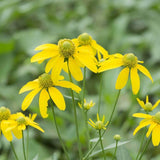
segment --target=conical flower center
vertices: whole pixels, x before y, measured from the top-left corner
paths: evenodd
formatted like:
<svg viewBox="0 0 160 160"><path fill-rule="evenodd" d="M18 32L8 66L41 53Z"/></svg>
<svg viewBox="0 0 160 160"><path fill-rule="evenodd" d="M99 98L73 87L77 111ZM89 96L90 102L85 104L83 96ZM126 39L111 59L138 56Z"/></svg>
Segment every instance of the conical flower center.
<svg viewBox="0 0 160 160"><path fill-rule="evenodd" d="M98 130L103 129L104 125L102 121L97 121L95 124L95 128Z"/></svg>
<svg viewBox="0 0 160 160"><path fill-rule="evenodd" d="M147 111L151 111L152 109L152 104L149 102L148 101L145 105L145 107Z"/></svg>
<svg viewBox="0 0 160 160"><path fill-rule="evenodd" d="M92 40L92 38L88 33L84 33L78 36L78 40L80 45L90 45Z"/></svg>
<svg viewBox="0 0 160 160"><path fill-rule="evenodd" d="M26 121L25 117L20 117L15 120L18 122L18 125L25 124L25 126L27 122Z"/></svg>
<svg viewBox="0 0 160 160"><path fill-rule="evenodd" d="M61 55L65 58L69 58L71 56L75 53L75 46L73 42L71 40L67 39L62 39L64 40L60 40L58 43L59 51Z"/></svg>
<svg viewBox="0 0 160 160"><path fill-rule="evenodd" d="M10 118L11 113L9 109L5 107L0 107L0 121L4 120L8 120L9 116Z"/></svg>
<svg viewBox="0 0 160 160"><path fill-rule="evenodd" d="M129 54L125 54L123 58L124 67L125 66L131 68L135 67L135 66L137 63L137 57L132 53L127 53Z"/></svg>
<svg viewBox="0 0 160 160"><path fill-rule="evenodd" d="M38 77L40 87L45 88L47 88L53 86L53 82L50 75L46 73L42 74L40 77L39 75L39 79Z"/></svg>

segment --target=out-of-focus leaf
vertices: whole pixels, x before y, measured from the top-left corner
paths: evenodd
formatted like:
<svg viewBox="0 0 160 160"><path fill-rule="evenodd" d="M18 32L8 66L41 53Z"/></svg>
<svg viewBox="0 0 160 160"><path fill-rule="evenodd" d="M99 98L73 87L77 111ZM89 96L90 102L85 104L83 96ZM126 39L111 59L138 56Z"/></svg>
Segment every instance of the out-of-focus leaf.
<svg viewBox="0 0 160 160"><path fill-rule="evenodd" d="M128 150L127 150L122 146L117 149L117 153L116 154L117 160L132 160L131 156L129 154Z"/></svg>
<svg viewBox="0 0 160 160"><path fill-rule="evenodd" d="M39 158L38 154L32 159L34 160L38 160L38 156Z"/></svg>

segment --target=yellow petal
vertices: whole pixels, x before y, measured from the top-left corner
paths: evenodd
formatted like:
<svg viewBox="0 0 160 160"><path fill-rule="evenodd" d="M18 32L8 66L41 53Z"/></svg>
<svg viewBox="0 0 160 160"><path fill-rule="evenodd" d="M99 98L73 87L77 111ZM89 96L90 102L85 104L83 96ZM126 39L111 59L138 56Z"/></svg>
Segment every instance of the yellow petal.
<svg viewBox="0 0 160 160"><path fill-rule="evenodd" d="M137 68L145 75L153 82L152 76L151 75L149 71L143 66L139 64L137 64Z"/></svg>
<svg viewBox="0 0 160 160"><path fill-rule="evenodd" d="M146 134L146 137L149 137L152 131L157 124L155 123L151 123L151 124Z"/></svg>
<svg viewBox="0 0 160 160"><path fill-rule="evenodd" d="M69 69L71 73L75 80L79 81L83 80L83 75L81 70L80 67L73 58L69 58Z"/></svg>
<svg viewBox="0 0 160 160"><path fill-rule="evenodd" d="M153 130L152 133L152 142L154 146L158 146L160 141L160 126L158 125L156 125Z"/></svg>
<svg viewBox="0 0 160 160"><path fill-rule="evenodd" d="M147 94L146 99L146 103L148 103L149 102L149 98Z"/></svg>
<svg viewBox="0 0 160 160"><path fill-rule="evenodd" d="M54 44L42 44L44 45L40 45L34 49L36 50L34 51L41 50L49 49L53 49L57 50L58 48L58 46Z"/></svg>
<svg viewBox="0 0 160 160"><path fill-rule="evenodd" d="M131 68L131 72L130 75L131 79L132 89L133 94L137 94L139 90L140 86L140 80L139 76L137 72L137 68L135 67L133 68Z"/></svg>
<svg viewBox="0 0 160 160"><path fill-rule="evenodd" d="M17 139L21 139L22 137L22 130L18 130L18 127L17 127L12 130L13 132L13 133Z"/></svg>
<svg viewBox="0 0 160 160"><path fill-rule="evenodd" d="M128 80L129 72L129 68L127 67L125 67L120 73L117 79L116 85L116 89L122 89L126 84Z"/></svg>
<svg viewBox="0 0 160 160"><path fill-rule="evenodd" d="M48 101L50 98L48 92L47 93L46 89L44 89L40 92L39 101L39 106L41 115L43 118L47 118L48 117L47 110L48 105Z"/></svg>
<svg viewBox="0 0 160 160"><path fill-rule="evenodd" d="M44 131L38 124L34 122L30 122L29 125L41 131L41 132L45 132Z"/></svg>
<svg viewBox="0 0 160 160"><path fill-rule="evenodd" d="M51 76L53 82L56 82L58 79L60 73L62 69L64 62L64 57L59 56L55 64L52 69Z"/></svg>
<svg viewBox="0 0 160 160"><path fill-rule="evenodd" d="M39 87L39 83L37 78L36 80L29 82L22 87L19 92L19 94L24 93L24 92L32 90Z"/></svg>
<svg viewBox="0 0 160 160"><path fill-rule="evenodd" d="M141 107L144 109L145 109L145 105L143 101L142 101L138 98L136 98L136 99Z"/></svg>
<svg viewBox="0 0 160 160"><path fill-rule="evenodd" d="M89 124L94 128L95 128L95 124L94 126L91 122L88 121Z"/></svg>
<svg viewBox="0 0 160 160"><path fill-rule="evenodd" d="M152 110L156 108L159 104L160 103L160 99L153 105Z"/></svg>
<svg viewBox="0 0 160 160"><path fill-rule="evenodd" d="M59 81L54 84L57 86L58 86L66 88L70 88L76 92L79 93L81 90L81 88L74 84L68 81Z"/></svg>
<svg viewBox="0 0 160 160"><path fill-rule="evenodd" d="M99 114L97 112L97 121L101 120L99 118Z"/></svg>
<svg viewBox="0 0 160 160"><path fill-rule="evenodd" d="M132 115L133 117L142 118L152 118L152 116L147 114L141 113L136 113Z"/></svg>
<svg viewBox="0 0 160 160"><path fill-rule="evenodd" d="M26 125L25 124L21 124L17 126L18 130L25 130L26 129Z"/></svg>
<svg viewBox="0 0 160 160"><path fill-rule="evenodd" d="M67 74L68 72L68 67L67 62L68 61L64 62L63 69Z"/></svg>
<svg viewBox="0 0 160 160"><path fill-rule="evenodd" d="M60 91L56 88L55 87L51 87L47 90L49 90L49 93L53 101L60 110L65 110L66 107L65 102L63 96Z"/></svg>
<svg viewBox="0 0 160 160"><path fill-rule="evenodd" d="M38 93L41 89L42 88L37 88L35 89L28 94L25 98L22 103L22 105L21 109L24 111L28 108L31 103L33 99L36 95L37 93L38 95Z"/></svg>

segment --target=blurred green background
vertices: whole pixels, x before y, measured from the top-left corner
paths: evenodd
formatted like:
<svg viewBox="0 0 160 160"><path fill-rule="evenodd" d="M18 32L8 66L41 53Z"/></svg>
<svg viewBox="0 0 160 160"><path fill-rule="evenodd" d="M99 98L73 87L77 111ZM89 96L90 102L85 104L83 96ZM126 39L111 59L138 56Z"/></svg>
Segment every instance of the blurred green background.
<svg viewBox="0 0 160 160"><path fill-rule="evenodd" d="M20 111L22 100L26 94L18 95L19 89L27 82L33 80L43 73L45 64L30 63L31 56L35 54L34 48L40 44L49 43L57 43L60 38L75 38L80 34L84 32L88 33L101 45L108 50L109 54L118 53L124 54L132 52L137 56L139 60L143 60L145 65L152 74L154 81L153 85L148 78L140 73L141 83L141 88L139 94L135 96L132 95L130 81L122 91L113 120L112 125L104 137L104 146L114 143L113 138L114 134L120 134L122 137L121 141L131 140L130 142L118 148L117 155L117 160L134 160L136 156L140 143L142 130L134 138L132 134L139 121L131 116L133 113L142 111L136 101L136 97L145 100L145 96L148 94L151 102L154 103L160 98L160 0L83 0L79 1L73 0L1 0L0 3L0 106L5 106L11 109L12 113ZM29 112L38 113L38 117L36 120L45 131L44 135L34 129L30 129L30 146L29 159L40 160L63 160L64 156L63 151L59 142L55 128L52 124L53 117L49 109L50 115L48 119L41 119L38 106L38 99L36 97L26 113L27 116ZM70 98L66 98L67 109L63 112L56 109L57 120L63 137L69 149L72 159L77 160L77 149L75 129ZM116 79L120 70L117 69L109 71L103 73L103 91L101 111L106 116L106 120L108 120L114 103L116 94L115 85ZM99 75L94 74L87 70L86 99L98 103L99 79ZM14 159L9 143L2 135L0 141L0 160ZM160 147L153 147L151 143L143 160L160 160L159 150L160 152ZM81 143L83 147L83 152L86 153L85 142L85 137L83 121L79 121ZM14 138L13 142L19 156L23 159L21 141ZM96 120L97 105L87 112L93 120ZM89 126L91 138L94 138L98 136L97 132ZM107 158L111 157L115 149L107 150ZM61 90L65 95L69 96L70 92L67 90ZM78 107L78 113L79 119L82 119L82 113ZM99 154L92 159L101 159ZM159 110L160 105L153 113ZM78 84L82 87L82 82ZM64 73L67 79L67 75Z"/></svg>

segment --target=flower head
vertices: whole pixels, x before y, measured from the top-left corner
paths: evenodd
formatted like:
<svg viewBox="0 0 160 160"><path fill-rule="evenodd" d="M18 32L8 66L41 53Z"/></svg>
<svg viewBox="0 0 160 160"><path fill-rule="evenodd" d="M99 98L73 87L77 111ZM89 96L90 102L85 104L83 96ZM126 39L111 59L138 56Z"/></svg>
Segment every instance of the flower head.
<svg viewBox="0 0 160 160"><path fill-rule="evenodd" d="M114 140L119 141L121 138L122 137L118 134L117 134L115 135L114 136Z"/></svg>
<svg viewBox="0 0 160 160"><path fill-rule="evenodd" d="M139 104L145 111L149 112L156 108L159 104L160 102L160 98L153 106L152 103L149 102L149 99L147 94L146 98L146 102L145 104L142 100L141 101L138 97L137 100Z"/></svg>
<svg viewBox="0 0 160 160"><path fill-rule="evenodd" d="M92 52L92 50L84 46L80 47L76 46L73 40L67 39L61 39L60 41L59 39L58 45L52 44L45 44L38 46L35 50L37 51L42 50L31 58L31 62L38 62L40 63L47 59L51 58L50 59L47 64L45 68L45 72L48 73L52 70L51 75L52 79L54 80L57 78L61 71L64 66L65 68L66 62L66 60L69 66L69 69L73 77L78 81L83 80L83 75L81 69L82 66L86 66L88 68L92 71L96 73L97 73L97 61L96 59L91 52Z"/></svg>
<svg viewBox="0 0 160 160"><path fill-rule="evenodd" d="M124 67L120 73L117 79L116 85L116 89L122 89L126 84L128 80L129 73L130 73L132 88L133 94L137 94L140 88L140 80L138 72L138 70L142 72L145 75L153 82L153 80L149 72L145 67L138 63L143 63L143 61L139 61L137 57L132 53L128 53L124 55L119 54L117 53L112 56L107 60L100 63L100 66L98 72L103 72L103 71L112 69L120 67Z"/></svg>
<svg viewBox="0 0 160 160"><path fill-rule="evenodd" d="M51 98L59 109L61 110L65 110L66 106L65 107L65 102L63 96L59 90L55 87L58 86L68 88L70 88L78 93L81 91L81 88L70 82L62 80L57 80L53 81L51 78L50 74L45 73L40 76L36 80L29 82L20 89L19 94L20 94L27 91L31 91L25 98L23 101L22 105L22 109L23 111L27 109L31 103L34 97L40 92L39 101L39 106L41 115L43 118L47 118L48 116L47 112L48 100Z"/></svg>
<svg viewBox="0 0 160 160"><path fill-rule="evenodd" d="M146 126L150 125L147 133L146 134L147 139L150 135L152 131L152 142L154 146L158 146L160 142L160 112L158 112L154 115L150 115L142 113L137 113L133 114L133 117L144 118L142 121L141 119L141 121L136 129L134 130L133 135L134 135L142 128Z"/></svg>
<svg viewBox="0 0 160 160"><path fill-rule="evenodd" d="M95 102L94 104L92 100L88 103L87 104L86 99L84 99L84 108L85 110L89 110L91 108L95 105ZM82 108L82 104L80 103L78 103L79 107Z"/></svg>
<svg viewBox="0 0 160 160"><path fill-rule="evenodd" d="M91 126L97 130L101 130L102 129L106 130L106 126L108 125L109 121L107 121L104 125L105 118L104 114L102 120L100 120L98 112L97 114L97 121L94 123L90 118L88 122Z"/></svg>

